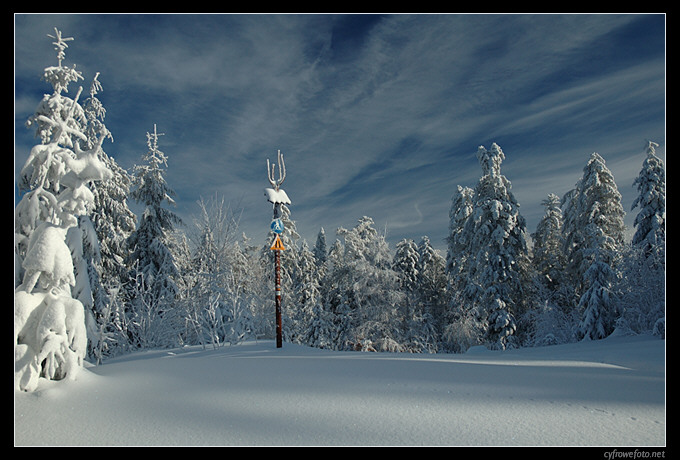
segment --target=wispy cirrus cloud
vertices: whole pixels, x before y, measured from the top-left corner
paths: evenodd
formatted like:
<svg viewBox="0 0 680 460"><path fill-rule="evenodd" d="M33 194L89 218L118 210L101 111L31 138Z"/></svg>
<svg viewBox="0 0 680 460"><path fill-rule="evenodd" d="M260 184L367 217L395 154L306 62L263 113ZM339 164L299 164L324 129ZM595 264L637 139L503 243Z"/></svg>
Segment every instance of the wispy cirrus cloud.
<svg viewBox="0 0 680 460"><path fill-rule="evenodd" d="M45 89L37 79L43 67L54 64L54 52L46 36L55 26L74 39L67 51L67 60L87 74L85 84L97 70L105 90L100 97L107 110L107 124L116 141L105 149L125 167L135 164L146 150L145 135L156 124L163 133L161 148L169 157L168 182L178 193L178 212L190 215L198 198L220 193L244 206L242 226L255 241L265 237L271 213L261 192L266 183L265 164L280 149L285 155L288 172L285 187L293 201L293 217L305 239L313 239L322 225L329 234L338 226L351 227L363 214L388 227L390 239L428 235L438 247L443 248L451 196L457 184L473 186L481 173L475 157L477 145L498 142L506 153L503 171L511 181L532 232L542 211L540 202L549 192L562 194L577 181L591 151L599 151L627 179L641 164L645 137L665 145L665 17L656 15L223 15L17 15L15 41L16 120L29 115ZM15 162L21 167L33 139L19 126ZM633 201L629 183L621 182L625 200Z"/></svg>

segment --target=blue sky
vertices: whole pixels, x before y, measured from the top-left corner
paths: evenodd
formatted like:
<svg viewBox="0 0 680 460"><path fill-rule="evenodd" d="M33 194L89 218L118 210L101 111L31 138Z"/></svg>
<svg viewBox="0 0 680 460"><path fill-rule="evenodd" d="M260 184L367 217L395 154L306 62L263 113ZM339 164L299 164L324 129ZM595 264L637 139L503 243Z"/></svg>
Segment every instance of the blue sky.
<svg viewBox="0 0 680 460"><path fill-rule="evenodd" d="M372 217L380 230L386 229L391 247L402 238L429 236L435 246L444 250L451 196L458 185L474 187L482 172L475 155L478 145L499 144L506 156L501 172L510 180L531 234L543 213L542 201L550 192L561 196L575 185L592 151L604 157L620 189L630 231L636 212L629 210L637 193L631 184L641 168L647 138L661 144L656 153L665 160L665 15L557 14L436 14L394 15L248 14L174 15L16 14L15 25L15 173L20 170L36 140L24 124L50 86L39 79L44 67L57 64L51 38L56 26L69 41L65 63L82 71L86 91L96 71L104 90L98 95L108 112L105 121L115 140L104 144L105 151L130 171L146 151L146 135L156 124L161 136L158 147L168 156L167 184L177 192L177 212L191 227L199 199L216 195L243 209L241 228L256 244L264 243L273 211L264 196L267 159L275 160L277 149L284 153L288 174L283 186L292 201L291 212L300 233L312 245L321 226L325 228L330 245L338 227L352 228L363 214Z"/></svg>

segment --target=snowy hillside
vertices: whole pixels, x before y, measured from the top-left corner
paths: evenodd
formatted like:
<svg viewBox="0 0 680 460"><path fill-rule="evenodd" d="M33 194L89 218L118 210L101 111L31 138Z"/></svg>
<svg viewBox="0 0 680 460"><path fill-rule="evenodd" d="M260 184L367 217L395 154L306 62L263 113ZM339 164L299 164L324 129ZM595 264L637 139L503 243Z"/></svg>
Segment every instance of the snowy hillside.
<svg viewBox="0 0 680 460"><path fill-rule="evenodd" d="M104 365L83 369L74 382L42 380L34 393L15 392L15 445L495 445L665 446L666 442L665 385L665 341L649 336L610 337L604 340L500 352L474 348L465 354L428 354L336 352L288 344L277 350L271 341L247 342L237 346L203 350L199 347L142 352L107 361Z"/></svg>

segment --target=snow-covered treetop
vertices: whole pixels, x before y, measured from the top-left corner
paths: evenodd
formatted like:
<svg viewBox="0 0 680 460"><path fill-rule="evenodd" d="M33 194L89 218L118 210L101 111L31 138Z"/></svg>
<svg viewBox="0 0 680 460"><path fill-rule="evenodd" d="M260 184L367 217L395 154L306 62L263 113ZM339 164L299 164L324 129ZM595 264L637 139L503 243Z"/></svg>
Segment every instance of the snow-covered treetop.
<svg viewBox="0 0 680 460"><path fill-rule="evenodd" d="M605 160L597 153L592 153L590 159L584 169L584 174L582 180L582 188L584 191L581 196L585 204L583 208L588 213L592 213L593 206L598 202L598 206L603 207L602 211L619 218L611 221L610 225L618 227L617 231L622 239L623 231L623 217L625 214L621 205L621 197L611 171L606 167Z"/></svg>
<svg viewBox="0 0 680 460"><path fill-rule="evenodd" d="M505 158L504 154L500 147L495 143L493 143L490 150L488 150L483 146L479 146L476 154L484 175L496 176L500 175L500 167L502 162Z"/></svg>
<svg viewBox="0 0 680 460"><path fill-rule="evenodd" d="M99 71L94 76L90 89L90 96L87 100L83 108L87 122L86 133L88 140L88 147L92 147L97 144L99 138L109 138L113 142L113 137L110 131L108 130L103 122L106 114L106 110L100 100L96 97L98 92L102 91L102 86L98 79Z"/></svg>
<svg viewBox="0 0 680 460"><path fill-rule="evenodd" d="M345 257L347 261L359 262L366 262L371 265L381 268L389 267L392 261L387 244L383 235L378 232L374 227L374 222L372 218L363 215L353 229L348 230L341 227L337 229L337 235L344 237L345 247Z"/></svg>
<svg viewBox="0 0 680 460"><path fill-rule="evenodd" d="M153 133L146 132L148 151L143 157L145 164L135 166L136 187L132 193L132 197L139 202L143 203L147 206L147 210L152 207L156 213L161 212L161 204L165 201L171 204L175 203L172 197L174 193L167 185L163 176L163 167L167 167L167 157L158 147L158 138L165 133L158 133L155 123ZM167 217L171 220L176 220L169 216Z"/></svg>
<svg viewBox="0 0 680 460"><path fill-rule="evenodd" d="M542 242L543 237L552 237L561 234L562 224L562 211L560 207L561 203L559 197L553 193L549 193L547 199L543 200L542 203L545 208L545 213L542 219L538 223L536 232L532 236L535 240L539 240Z"/></svg>
<svg viewBox="0 0 680 460"><path fill-rule="evenodd" d="M62 65L65 55L65 50L68 46L66 42L74 39L71 37L62 37L62 33L55 26L55 35L46 35L56 40L53 43L57 52L58 65L45 68L44 70L43 79L52 84L55 94L59 94L63 91L67 91L68 83L83 79L82 74L75 69L75 63L72 69Z"/></svg>
<svg viewBox="0 0 680 460"><path fill-rule="evenodd" d="M61 66L61 63L65 57L64 49L69 46L65 43L68 41L72 41L74 37L62 37L61 31L59 31L55 26L55 36L50 35L48 34L47 36L56 40L53 44L55 45L55 48L58 52L57 56L59 62L59 66Z"/></svg>
<svg viewBox="0 0 680 460"><path fill-rule="evenodd" d="M164 133L157 133L157 128L155 123L153 133L146 132L147 139L147 143L149 150L145 159L151 164L155 167L159 167L163 165L167 166L167 158L163 152L158 149L158 137L164 135Z"/></svg>
<svg viewBox="0 0 680 460"><path fill-rule="evenodd" d="M636 185L640 194L633 203L631 210L639 206L641 210L649 206L660 209L663 208L665 213L665 179L664 162L656 155L655 148L660 145L649 140L646 150L646 157L639 175L634 181L632 185Z"/></svg>

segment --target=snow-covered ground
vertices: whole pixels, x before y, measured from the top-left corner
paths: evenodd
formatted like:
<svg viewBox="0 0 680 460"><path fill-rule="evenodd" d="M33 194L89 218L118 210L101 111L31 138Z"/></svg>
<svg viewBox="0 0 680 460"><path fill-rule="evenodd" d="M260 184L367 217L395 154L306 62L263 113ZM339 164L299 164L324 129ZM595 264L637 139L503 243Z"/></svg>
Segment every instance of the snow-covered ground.
<svg viewBox="0 0 680 460"><path fill-rule="evenodd" d="M499 352L476 348L463 355L442 355L344 352L325 351L286 343L278 350L271 341L247 342L237 346L203 350L199 347L142 352L107 361L104 365L83 369L74 382L42 382L35 393L15 393L15 445L327 445L439 445L666 446L665 373L665 341L651 336L627 336L589 342Z"/></svg>

